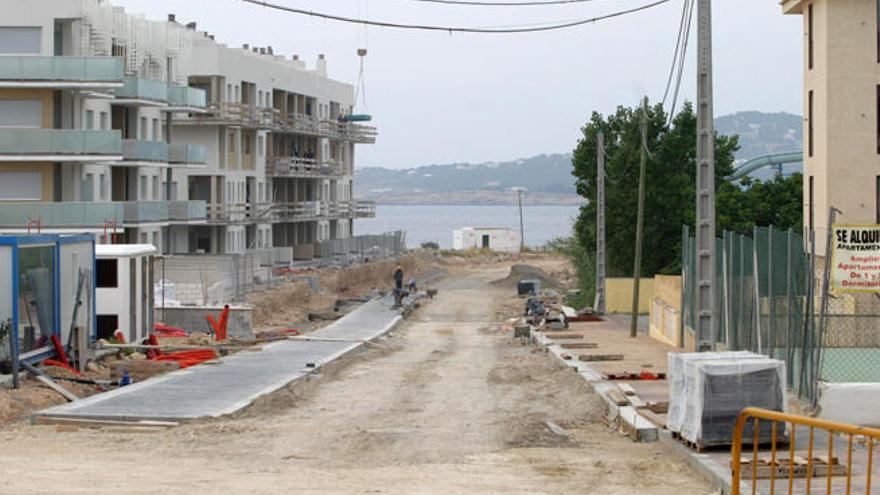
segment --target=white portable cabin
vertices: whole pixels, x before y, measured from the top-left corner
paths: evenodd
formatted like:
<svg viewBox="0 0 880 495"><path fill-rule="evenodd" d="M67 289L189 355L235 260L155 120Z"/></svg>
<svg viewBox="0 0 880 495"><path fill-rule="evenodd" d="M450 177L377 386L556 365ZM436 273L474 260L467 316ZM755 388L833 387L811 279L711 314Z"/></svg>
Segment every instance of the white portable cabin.
<svg viewBox="0 0 880 495"><path fill-rule="evenodd" d="M513 229L499 228L481 228L465 227L467 228L458 229L453 232L453 250L488 249L501 252L519 252L521 245L521 237L519 232Z"/></svg>
<svg viewBox="0 0 880 495"><path fill-rule="evenodd" d="M154 257L158 250L152 245L128 244L118 245L96 245L96 325L98 338L111 338L117 329L122 330L127 342L139 342L149 335L154 325Z"/></svg>

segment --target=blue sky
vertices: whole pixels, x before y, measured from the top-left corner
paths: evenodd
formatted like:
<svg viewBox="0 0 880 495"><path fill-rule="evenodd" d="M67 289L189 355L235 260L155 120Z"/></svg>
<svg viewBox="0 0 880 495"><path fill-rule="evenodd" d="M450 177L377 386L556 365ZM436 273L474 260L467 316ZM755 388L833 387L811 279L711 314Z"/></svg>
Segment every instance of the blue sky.
<svg viewBox="0 0 880 495"><path fill-rule="evenodd" d="M635 105L645 93L653 100L661 98L671 61L683 0L676 0L644 12L568 30L528 35L456 35L360 27L276 12L235 0L112 0L132 11L158 20L173 12L181 22L194 21L230 45L273 46L277 54L298 54L311 64L320 52L327 55L332 77L355 82L358 70L357 47L366 46L366 110L373 114L381 135L376 145L358 147L358 166L408 167L433 163L499 161L545 153L570 151L575 145L580 128L592 111L611 112L619 104ZM783 16L776 0L713 0L716 116L744 110L802 112L802 24L800 16ZM643 4L650 0L603 0L555 7L483 8L436 5L406 0L274 0L282 4L353 17L462 26L502 26L586 18ZM695 38L693 34L681 95L692 100L695 90Z"/></svg>

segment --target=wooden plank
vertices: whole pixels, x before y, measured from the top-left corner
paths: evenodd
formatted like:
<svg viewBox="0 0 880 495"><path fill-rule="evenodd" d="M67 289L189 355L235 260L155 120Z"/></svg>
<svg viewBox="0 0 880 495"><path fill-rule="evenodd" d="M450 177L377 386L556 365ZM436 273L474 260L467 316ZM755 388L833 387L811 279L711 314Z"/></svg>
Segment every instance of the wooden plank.
<svg viewBox="0 0 880 495"><path fill-rule="evenodd" d="M589 355L583 355L579 356L579 360L586 362L609 361L620 361L624 360L624 355L620 354L593 354Z"/></svg>
<svg viewBox="0 0 880 495"><path fill-rule="evenodd" d="M629 405L625 395L621 391L616 388L610 388L607 392L607 396L618 406L624 406Z"/></svg>
<svg viewBox="0 0 880 495"><path fill-rule="evenodd" d="M627 395L626 397L630 405L638 409L646 407L646 403L637 395Z"/></svg>
<svg viewBox="0 0 880 495"><path fill-rule="evenodd" d="M616 385L621 389L621 390L624 394L629 396L636 395L636 392L634 388L630 385L626 383L620 383Z"/></svg>
<svg viewBox="0 0 880 495"><path fill-rule="evenodd" d="M582 339L586 338L580 334L562 333L557 334L552 334L551 338L554 340L567 340Z"/></svg>
<svg viewBox="0 0 880 495"><path fill-rule="evenodd" d="M578 342L576 343L566 343L560 344L560 347L564 349L593 349L598 348L598 343Z"/></svg>
<svg viewBox="0 0 880 495"><path fill-rule="evenodd" d="M667 414L668 410L669 402L667 401L660 401L656 402L648 402L647 409L657 414Z"/></svg>
<svg viewBox="0 0 880 495"><path fill-rule="evenodd" d="M79 400L79 397L69 391L58 384L50 378L44 375L35 375L36 380L40 382L61 395L66 399L71 402Z"/></svg>
<svg viewBox="0 0 880 495"><path fill-rule="evenodd" d="M666 419L659 414L655 413L649 409L641 409L637 412L647 420L659 428L664 429L666 428Z"/></svg>

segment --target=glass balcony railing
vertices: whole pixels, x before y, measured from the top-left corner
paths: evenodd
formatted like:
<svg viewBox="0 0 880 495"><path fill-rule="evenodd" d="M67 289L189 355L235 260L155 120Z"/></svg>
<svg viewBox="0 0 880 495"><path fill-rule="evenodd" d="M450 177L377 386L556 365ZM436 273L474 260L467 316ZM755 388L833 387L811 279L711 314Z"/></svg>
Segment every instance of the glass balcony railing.
<svg viewBox="0 0 880 495"><path fill-rule="evenodd" d="M0 56L0 80L7 81L71 82L80 83L119 83L123 81L123 62L122 58L104 57L48 56Z"/></svg>
<svg viewBox="0 0 880 495"><path fill-rule="evenodd" d="M204 220L207 218L207 209L205 201L141 201L120 203L123 207L123 224L163 222L184 222Z"/></svg>
<svg viewBox="0 0 880 495"><path fill-rule="evenodd" d="M160 141L122 140L122 153L124 160L133 161L158 162L168 162L169 158L169 147L167 143Z"/></svg>
<svg viewBox="0 0 880 495"><path fill-rule="evenodd" d="M0 228L24 228L31 221L39 221L42 228L100 228L113 223L119 226L127 224L166 222L188 222L205 220L207 216L205 201L141 201L137 202L0 202Z"/></svg>
<svg viewBox="0 0 880 495"><path fill-rule="evenodd" d="M157 81L129 76L125 77L123 87L115 90L116 98L126 99L149 100L147 101L166 102L168 99L168 87L166 83Z"/></svg>
<svg viewBox="0 0 880 495"><path fill-rule="evenodd" d="M72 156L81 155L122 155L122 141L118 131L77 130L57 129L3 129L0 133L0 155L68 155Z"/></svg>
<svg viewBox="0 0 880 495"><path fill-rule="evenodd" d="M174 143L169 144L169 162L173 164L196 165L204 165L207 163L206 148L201 145Z"/></svg>
<svg viewBox="0 0 880 495"><path fill-rule="evenodd" d="M169 105L173 107L178 107L204 109L207 107L207 99L206 90L184 86L169 86L167 92Z"/></svg>

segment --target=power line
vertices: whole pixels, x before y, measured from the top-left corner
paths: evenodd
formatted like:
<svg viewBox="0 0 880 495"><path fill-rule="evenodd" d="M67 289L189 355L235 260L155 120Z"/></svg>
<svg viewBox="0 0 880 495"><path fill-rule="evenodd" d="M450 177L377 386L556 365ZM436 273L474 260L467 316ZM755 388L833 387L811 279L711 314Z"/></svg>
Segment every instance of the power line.
<svg viewBox="0 0 880 495"><path fill-rule="evenodd" d="M461 27L399 23L358 19L280 5L262 0L240 0L242 2L291 13L331 20L371 26L400 29L438 31L452 33L501 34L509 34L539 32L570 28L626 15L649 9L666 3L672 0L657 0L652 3L591 18L544 26L525 28L512 28L508 29Z"/></svg>
<svg viewBox="0 0 880 495"><path fill-rule="evenodd" d="M682 6L682 13L673 58L663 96L661 105L665 107L667 99L677 67L681 44L684 32L685 23L687 18L687 11L689 0L684 0Z"/></svg>
<svg viewBox="0 0 880 495"><path fill-rule="evenodd" d="M674 119L675 110L680 90L681 83L689 41L690 30L694 9L694 0L685 0L687 5L689 3L687 20L685 24L683 40L676 82L669 114L667 126L671 126L672 122Z"/></svg>
<svg viewBox="0 0 880 495"><path fill-rule="evenodd" d="M557 0L535 1L511 2L493 2L469 0L408 0L414 2L453 5L488 7L509 7L532 6L562 5L592 2L598 0Z"/></svg>

